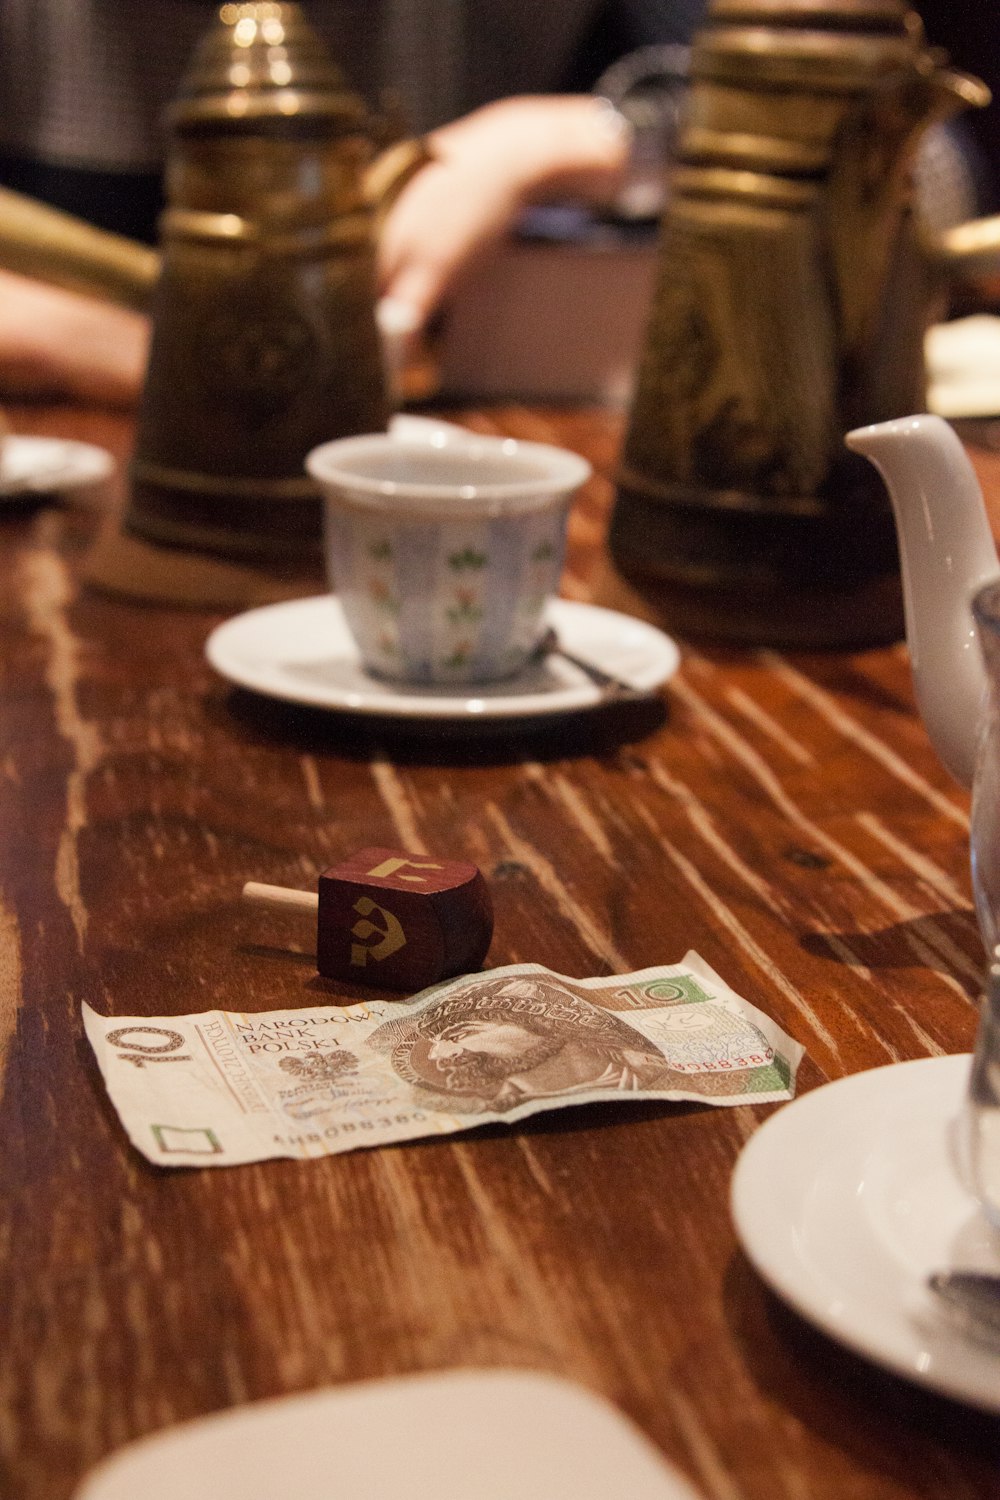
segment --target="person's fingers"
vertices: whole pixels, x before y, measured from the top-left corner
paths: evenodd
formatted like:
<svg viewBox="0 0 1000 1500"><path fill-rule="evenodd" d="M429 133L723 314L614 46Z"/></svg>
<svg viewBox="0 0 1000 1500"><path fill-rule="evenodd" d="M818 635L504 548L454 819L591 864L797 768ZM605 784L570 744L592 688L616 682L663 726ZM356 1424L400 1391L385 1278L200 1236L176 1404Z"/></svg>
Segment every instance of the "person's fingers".
<svg viewBox="0 0 1000 1500"><path fill-rule="evenodd" d="M81 312L75 356L69 365L68 372L71 382L71 393L83 400L105 405L127 407L135 405L140 397L145 377L149 346L149 327L147 319L127 309L99 307L97 314L88 309Z"/></svg>
<svg viewBox="0 0 1000 1500"><path fill-rule="evenodd" d="M485 181L465 162L431 164L408 185L386 218L379 244L379 280L382 293L413 306L424 324L447 298L460 277L511 226L519 204L506 185Z"/></svg>
<svg viewBox="0 0 1000 1500"><path fill-rule="evenodd" d="M421 254L419 245L414 246L412 252L400 255L394 270L383 276L380 283L381 295L396 303L405 304L411 311L411 328L414 333L426 327L447 303L463 276L471 270L498 236L495 232L484 233L463 246L462 253L447 257Z"/></svg>

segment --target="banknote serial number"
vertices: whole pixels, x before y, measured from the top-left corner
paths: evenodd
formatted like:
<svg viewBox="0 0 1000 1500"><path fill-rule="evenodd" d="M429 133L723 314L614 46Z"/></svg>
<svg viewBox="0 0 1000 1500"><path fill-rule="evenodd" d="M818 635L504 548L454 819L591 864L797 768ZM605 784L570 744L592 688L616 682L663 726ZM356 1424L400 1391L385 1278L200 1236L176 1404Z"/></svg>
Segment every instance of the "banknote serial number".
<svg viewBox="0 0 1000 1500"><path fill-rule="evenodd" d="M390 1130L407 1125L424 1123L428 1118L425 1112L402 1112L394 1115L386 1114L361 1120L329 1125L321 1131L314 1131L287 1136L275 1135L274 1144L286 1146L305 1144L315 1144L341 1136L370 1134L376 1131Z"/></svg>
<svg viewBox="0 0 1000 1500"><path fill-rule="evenodd" d="M726 1071L740 1071L751 1067L766 1065L774 1059L774 1048L768 1048L764 1051L751 1053L741 1057L692 1061L671 1061L671 1068L678 1072L689 1074Z"/></svg>

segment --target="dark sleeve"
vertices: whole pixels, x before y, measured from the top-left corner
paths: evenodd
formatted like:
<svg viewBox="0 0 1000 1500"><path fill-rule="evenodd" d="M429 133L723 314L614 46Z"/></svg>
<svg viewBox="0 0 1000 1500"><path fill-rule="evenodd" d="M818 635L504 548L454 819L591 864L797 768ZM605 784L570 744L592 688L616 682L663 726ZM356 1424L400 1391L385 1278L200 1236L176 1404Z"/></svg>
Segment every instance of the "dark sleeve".
<svg viewBox="0 0 1000 1500"><path fill-rule="evenodd" d="M963 0L959 5L953 0L919 0L917 8L923 19L929 42L946 50L954 66L980 77L993 91L993 102L984 109L972 111L961 117L963 127L977 144L988 169L989 176L988 209L994 212L1000 203L1000 38L997 0Z"/></svg>
<svg viewBox="0 0 1000 1500"><path fill-rule="evenodd" d="M38 199L106 230L153 244L157 237L157 222L164 205L162 177L159 173L114 171L110 172L47 164L0 152L0 185Z"/></svg>
<svg viewBox="0 0 1000 1500"><path fill-rule="evenodd" d="M703 18L708 0L605 0L577 54L572 69L561 86L569 91L589 91L599 76L621 56L643 47L667 43L688 43Z"/></svg>

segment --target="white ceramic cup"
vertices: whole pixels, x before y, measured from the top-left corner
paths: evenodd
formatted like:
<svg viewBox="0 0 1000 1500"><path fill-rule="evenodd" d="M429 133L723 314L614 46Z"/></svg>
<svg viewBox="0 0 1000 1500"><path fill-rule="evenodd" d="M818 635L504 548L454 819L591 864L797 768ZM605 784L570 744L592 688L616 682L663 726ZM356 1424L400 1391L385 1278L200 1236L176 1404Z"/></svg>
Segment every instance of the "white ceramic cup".
<svg viewBox="0 0 1000 1500"><path fill-rule="evenodd" d="M305 467L324 492L327 572L367 671L391 679L438 684L492 681L516 674L539 643L546 604L557 591L563 563L567 514L574 493L590 474L590 465L578 455L553 446L511 439L445 433L419 440L381 433L334 440L309 453Z"/></svg>

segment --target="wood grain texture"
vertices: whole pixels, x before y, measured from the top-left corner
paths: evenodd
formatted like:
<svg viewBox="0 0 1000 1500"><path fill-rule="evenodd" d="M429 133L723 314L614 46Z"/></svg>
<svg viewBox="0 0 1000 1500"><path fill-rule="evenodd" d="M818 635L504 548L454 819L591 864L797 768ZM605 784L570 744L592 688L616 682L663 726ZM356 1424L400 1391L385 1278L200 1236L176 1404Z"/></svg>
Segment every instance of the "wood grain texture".
<svg viewBox="0 0 1000 1500"><path fill-rule="evenodd" d="M884 1375L814 1333L770 1297L737 1249L726 1206L732 1163L770 1107L715 1111L645 1103L567 1111L520 1126L304 1163L278 1161L214 1172L157 1171L129 1150L81 1034L81 1001L105 1013L156 1014L310 1006L364 994L315 974L313 918L245 910L239 895L246 880L313 889L319 872L365 844L444 852L484 871L496 913L490 964L535 960L577 976L674 961L691 947L807 1047L800 1089L871 1066L971 1047L982 963L968 876L968 801L939 766L914 711L905 649L797 656L686 645L681 671L659 701L474 735L325 716L231 691L203 662L203 641L220 616L123 602L76 586L96 514L68 505L7 513L0 525L0 1054L0 1494L21 1500L64 1500L95 1460L132 1437L236 1402L338 1382L457 1365L506 1365L562 1372L616 1401L711 1500L978 1500L997 1495L1000 1425ZM573 512L565 591L575 599L619 600L601 552L620 426L610 413L506 408L455 415L481 430L566 443L591 458L597 472ZM127 455L129 423L91 413L22 411L13 425L100 441ZM974 454L992 496L1000 502L1000 458Z"/></svg>

